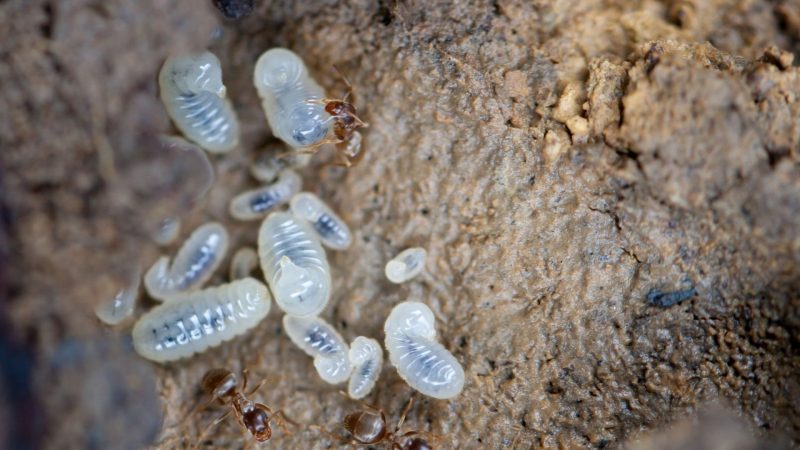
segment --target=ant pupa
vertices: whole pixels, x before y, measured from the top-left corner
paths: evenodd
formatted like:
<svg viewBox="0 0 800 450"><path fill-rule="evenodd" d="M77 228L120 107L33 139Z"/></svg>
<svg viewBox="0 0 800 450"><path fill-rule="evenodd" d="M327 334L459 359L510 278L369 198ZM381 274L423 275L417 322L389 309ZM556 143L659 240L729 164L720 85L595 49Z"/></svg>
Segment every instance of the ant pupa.
<svg viewBox="0 0 800 450"><path fill-rule="evenodd" d="M339 333L330 324L318 317L298 317L285 315L283 319L283 327L290 340L308 355L314 358L314 365L320 377L329 384L336 384L346 381L350 376L352 369L349 359L349 349L346 343Z"/></svg>
<svg viewBox="0 0 800 450"><path fill-rule="evenodd" d="M181 247L171 265L169 257L163 256L156 261L147 272L144 279L145 288L150 296L157 300L166 300L173 296L200 288L212 275L221 262L227 250L229 239L227 231L220 223L210 222L199 227L195 230Z"/></svg>
<svg viewBox="0 0 800 450"><path fill-rule="evenodd" d="M162 220L153 236L153 239L158 246L167 246L173 243L177 238L180 232L180 220L173 218L167 218Z"/></svg>
<svg viewBox="0 0 800 450"><path fill-rule="evenodd" d="M279 410L274 410L265 404L252 401L247 397L252 397L263 385L266 381L262 381L248 392L247 388L248 382L248 372L243 370L243 383L242 388L238 390L238 381L234 373L226 369L217 368L209 371L205 374L201 383L202 390L211 397L211 401L216 401L219 405L228 406L229 410L206 428L201 434L198 443L202 440L209 430L224 420L232 412L240 426L249 432L257 442L268 442L272 436L271 422L275 421L287 435L292 435L286 426L286 422L296 426L297 424L289 419Z"/></svg>
<svg viewBox="0 0 800 450"><path fill-rule="evenodd" d="M395 306L385 322L385 342L390 361L395 367L400 375L411 387L424 394L439 399L449 399L455 397L462 391L465 379L463 368L448 350L435 340L436 336L434 315L430 308L419 302L406 301Z"/></svg>
<svg viewBox="0 0 800 450"><path fill-rule="evenodd" d="M231 281L247 277L258 267L258 255L254 248L248 247L242 247L235 252L231 260L229 272L229 278Z"/></svg>
<svg viewBox="0 0 800 450"><path fill-rule="evenodd" d="M383 351L379 344L375 339L359 336L351 343L348 357L350 362L353 367L353 371L348 384L348 395L354 399L361 399L370 393L374 386L380 374L383 364Z"/></svg>
<svg viewBox="0 0 800 450"><path fill-rule="evenodd" d="M265 219L260 228L258 236L258 251L262 271L275 297L276 302L283 311L294 316L313 316L322 311L327 304L331 294L331 275L325 252L315 232L308 224L286 212L274 212Z"/></svg>
<svg viewBox="0 0 800 450"><path fill-rule="evenodd" d="M209 51L201 54L181 57L171 57L166 60L159 74L160 95L168 113L178 129L188 138L210 152L215 153L227 152L236 146L239 140L239 123L231 104L226 99L219 59Z"/></svg>
<svg viewBox="0 0 800 450"><path fill-rule="evenodd" d="M329 207L313 193L307 192L301 192L293 196L290 202L290 210L295 216L310 222L318 234L323 244L331 249L340 250L346 249L351 243L352 239L350 230L344 221Z"/></svg>
<svg viewBox="0 0 800 450"><path fill-rule="evenodd" d="M245 278L227 284L178 296L172 301L166 302L153 308L141 317L134 326L132 333L134 349L142 356L159 363L185 358L220 344L245 332L256 325L268 314L271 304L271 297L266 286L252 278Z"/></svg>
<svg viewBox="0 0 800 450"><path fill-rule="evenodd" d="M139 292L141 281L141 268L137 266L135 270L130 270L130 272L127 284L118 291L114 297L100 302L96 306L94 311L99 320L108 325L117 325L132 315Z"/></svg>
<svg viewBox="0 0 800 450"><path fill-rule="evenodd" d="M427 253L425 249L418 247L414 247L403 251L387 263L385 267L385 275L390 282L397 284L405 282L417 276L424 270Z"/></svg>
<svg viewBox="0 0 800 450"><path fill-rule="evenodd" d="M302 183L302 179L295 171L287 169L281 172L276 182L260 188L243 192L232 199L229 205L229 213L235 218L243 221L248 220L259 219L263 217L272 209L277 206L288 202L291 197L300 190Z"/></svg>

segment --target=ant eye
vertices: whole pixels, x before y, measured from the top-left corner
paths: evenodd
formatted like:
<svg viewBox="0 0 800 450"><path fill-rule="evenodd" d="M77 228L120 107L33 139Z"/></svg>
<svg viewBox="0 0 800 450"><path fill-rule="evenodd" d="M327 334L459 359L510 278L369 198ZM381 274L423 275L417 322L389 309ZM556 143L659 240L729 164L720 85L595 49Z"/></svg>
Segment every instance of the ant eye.
<svg viewBox="0 0 800 450"><path fill-rule="evenodd" d="M301 192L293 197L290 202L290 207L291 211L295 216L303 219L311 223L319 236L322 242L326 247L337 250L343 250L350 246L351 240L351 233L349 229L342 219L338 216L323 202L315 195L309 192Z"/></svg>

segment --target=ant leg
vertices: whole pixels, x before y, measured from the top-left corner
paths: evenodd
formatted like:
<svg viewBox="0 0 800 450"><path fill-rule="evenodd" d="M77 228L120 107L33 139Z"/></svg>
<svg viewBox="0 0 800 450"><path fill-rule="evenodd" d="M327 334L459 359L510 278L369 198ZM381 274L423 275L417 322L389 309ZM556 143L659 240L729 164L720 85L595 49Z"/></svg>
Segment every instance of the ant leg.
<svg viewBox="0 0 800 450"><path fill-rule="evenodd" d="M242 391L246 391L248 383L248 381L249 369L246 368L242 370L243 382L243 384Z"/></svg>
<svg viewBox="0 0 800 450"><path fill-rule="evenodd" d="M231 413L231 409L222 415L213 422L207 426L198 438L195 444L192 448L193 450L197 449L199 445L211 429L216 426L220 423L227 418L227 416Z"/></svg>
<svg viewBox="0 0 800 450"><path fill-rule="evenodd" d="M265 405L261 405L271 412L272 416L271 418L275 420L276 424L288 435L292 435L293 434L286 425L287 422L295 427L299 427L299 424L286 416L281 410L278 410L273 412Z"/></svg>
<svg viewBox="0 0 800 450"><path fill-rule="evenodd" d="M397 425L395 429L395 433L397 433L400 429L405 421L407 414L411 408L413 403L413 397L410 397L401 415Z"/></svg>

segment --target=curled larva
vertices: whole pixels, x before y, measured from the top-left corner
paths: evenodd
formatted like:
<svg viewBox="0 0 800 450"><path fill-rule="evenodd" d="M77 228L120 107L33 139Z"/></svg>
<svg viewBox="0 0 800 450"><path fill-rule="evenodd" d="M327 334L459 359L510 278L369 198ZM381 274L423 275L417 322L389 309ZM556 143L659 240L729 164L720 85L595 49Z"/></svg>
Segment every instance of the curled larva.
<svg viewBox="0 0 800 450"><path fill-rule="evenodd" d="M383 364L383 352L379 344L375 339L358 336L351 344L349 354L349 361L353 367L353 371L348 384L348 394L351 398L360 399L369 394L373 388L380 374Z"/></svg>
<svg viewBox="0 0 800 450"><path fill-rule="evenodd" d="M350 376L352 369L349 359L349 349L346 343L336 330L324 320L317 317L300 317L285 315L283 319L284 330L293 343L314 359L314 365L320 377L325 381L331 384L336 384L346 381Z"/></svg>
<svg viewBox="0 0 800 450"><path fill-rule="evenodd" d="M141 317L135 325L132 332L134 348L143 357L158 362L163 362L181 359L206 350L245 332L261 321L269 313L271 302L269 292L266 286L252 278L245 278L228 284L178 296L175 301L167 302L157 306Z"/></svg>
<svg viewBox="0 0 800 450"><path fill-rule="evenodd" d="M250 220L262 218L273 208L284 203L288 202L292 195L300 190L302 183L302 178L295 172L289 169L282 171L277 181L269 185L253 190L246 191L238 195L232 199L229 205L229 211L232 216L239 220Z"/></svg>
<svg viewBox="0 0 800 450"><path fill-rule="evenodd" d="M413 278L418 275L423 271L427 254L426 249L415 247L403 251L387 263L385 267L385 274L388 280L397 284L405 282Z"/></svg>
<svg viewBox="0 0 800 450"><path fill-rule="evenodd" d="M182 245L171 265L168 257L163 256L156 261L146 274L144 280L145 287L149 295L156 300L166 300L178 294L198 289L209 279L221 262L227 250L229 240L228 233L222 225L215 222L211 222L198 227Z"/></svg>
<svg viewBox="0 0 800 450"><path fill-rule="evenodd" d="M305 65L299 56L289 50L282 48L274 48L263 53L257 61L254 76L254 84L262 100L262 105L268 121L274 135L292 147L299 148L312 146L323 141L331 130L333 119L325 110L325 106L321 101L325 96L324 90L311 78Z"/></svg>
<svg viewBox="0 0 800 450"><path fill-rule="evenodd" d="M276 212L269 215L261 225L258 237L258 250L261 268L279 307L288 314L296 316L307 316L316 315L324 309L331 295L331 281L330 270L325 253L315 232L307 223L284 212Z"/></svg>
<svg viewBox="0 0 800 450"><path fill-rule="evenodd" d="M137 266L136 269L130 271L129 278L126 285L119 290L114 297L100 301L95 307L95 313L99 320L108 325L117 325L132 315L139 293L141 281L141 268Z"/></svg>
<svg viewBox="0 0 800 450"><path fill-rule="evenodd" d="M160 95L168 114L177 127L185 136L210 152L217 153L227 152L237 145L239 138L239 129L238 120L230 103L225 98L225 87L223 83L219 59L209 51L198 55L179 57L171 57L166 60L159 74Z"/></svg>
<svg viewBox="0 0 800 450"><path fill-rule="evenodd" d="M346 223L315 195L309 192L301 192L292 197L290 204L291 211L295 216L303 219L311 223L320 237L323 244L328 247L337 250L342 250L348 248L352 240L350 231Z"/></svg>
<svg viewBox="0 0 800 450"><path fill-rule="evenodd" d="M430 308L421 303L408 301L395 306L385 323L384 329L386 337L385 342L390 361L396 368L400 376L413 388L426 395L440 399L447 399L455 397L462 391L465 378L463 368L448 350L434 340L436 336L434 316Z"/></svg>
<svg viewBox="0 0 800 450"><path fill-rule="evenodd" d="M180 232L180 220L173 218L167 218L162 220L153 236L153 240L160 246L167 246L174 242L177 238Z"/></svg>
<svg viewBox="0 0 800 450"><path fill-rule="evenodd" d="M235 252L231 260L229 275L230 280L235 280L247 277L258 267L258 255L254 248L248 247L242 247Z"/></svg>

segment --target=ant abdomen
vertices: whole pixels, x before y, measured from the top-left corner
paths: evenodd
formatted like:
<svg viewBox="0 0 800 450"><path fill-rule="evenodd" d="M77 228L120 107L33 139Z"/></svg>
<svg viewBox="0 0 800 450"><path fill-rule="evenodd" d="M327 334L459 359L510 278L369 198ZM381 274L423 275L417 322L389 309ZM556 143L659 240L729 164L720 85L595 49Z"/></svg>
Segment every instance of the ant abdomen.
<svg viewBox="0 0 800 450"><path fill-rule="evenodd" d="M217 368L208 371L205 375L202 381L201 386L204 391L223 404L226 403L226 399L232 397L236 390L238 382L235 375L230 370Z"/></svg>
<svg viewBox="0 0 800 450"><path fill-rule="evenodd" d="M387 433L385 418L380 415L370 411L361 411L349 414L345 416L343 423L344 428L354 436L360 443L369 444L378 443L386 437Z"/></svg>

